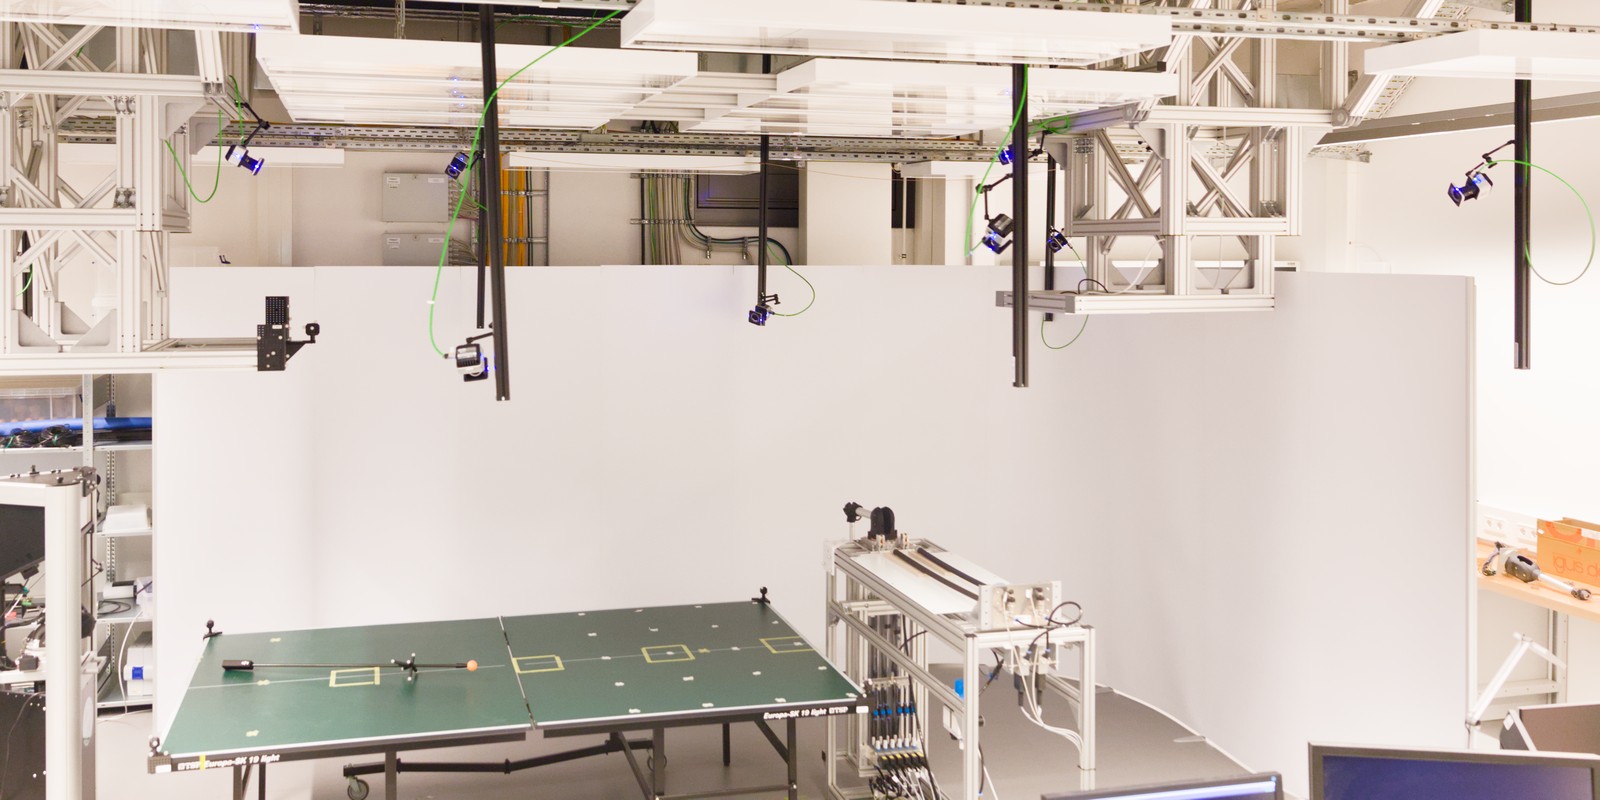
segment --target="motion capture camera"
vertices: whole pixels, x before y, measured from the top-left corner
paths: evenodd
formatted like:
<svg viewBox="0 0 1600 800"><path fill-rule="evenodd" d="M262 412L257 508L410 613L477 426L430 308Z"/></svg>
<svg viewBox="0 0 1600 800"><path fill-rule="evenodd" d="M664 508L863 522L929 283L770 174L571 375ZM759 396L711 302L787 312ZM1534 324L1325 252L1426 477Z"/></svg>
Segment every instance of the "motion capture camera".
<svg viewBox="0 0 1600 800"><path fill-rule="evenodd" d="M772 306L779 304L780 300L777 294L763 296L756 306L749 311L748 320L752 325L765 326L774 313Z"/></svg>
<svg viewBox="0 0 1600 800"><path fill-rule="evenodd" d="M469 157L463 152L457 152L447 166L445 171L450 178L455 179L459 178L464 171L469 167Z"/></svg>
<svg viewBox="0 0 1600 800"><path fill-rule="evenodd" d="M467 343L459 346L455 350L455 363L458 370L462 375L464 382L472 382L486 380L489 375L489 365L482 351L482 346L472 340Z"/></svg>
<svg viewBox="0 0 1600 800"><path fill-rule="evenodd" d="M1046 243L1051 253L1060 253L1068 244L1068 240L1065 234L1059 230L1052 230L1047 238Z"/></svg>
<svg viewBox="0 0 1600 800"><path fill-rule="evenodd" d="M1484 186L1493 187L1493 182L1485 172L1474 171L1467 174L1465 182L1461 186L1451 185L1446 192L1457 207L1461 206L1463 202L1476 199L1481 196Z"/></svg>
<svg viewBox="0 0 1600 800"><path fill-rule="evenodd" d="M983 245L998 256L1011 246L1009 239L1014 229L1014 221L1007 215L1002 213L996 215L988 220L988 230L981 240Z"/></svg>
<svg viewBox="0 0 1600 800"><path fill-rule="evenodd" d="M232 144L225 153L225 160L247 170L252 174L258 174L264 166L266 160L250 156L247 148Z"/></svg>

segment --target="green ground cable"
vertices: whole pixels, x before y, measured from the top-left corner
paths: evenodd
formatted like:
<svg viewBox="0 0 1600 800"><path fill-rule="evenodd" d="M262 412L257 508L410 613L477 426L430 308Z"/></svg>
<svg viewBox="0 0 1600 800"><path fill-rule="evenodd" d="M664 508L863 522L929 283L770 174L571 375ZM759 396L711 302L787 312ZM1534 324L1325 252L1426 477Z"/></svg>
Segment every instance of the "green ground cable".
<svg viewBox="0 0 1600 800"><path fill-rule="evenodd" d="M217 113L219 133L219 142L217 162L213 188L205 198L200 198L195 191L181 159L170 141L163 141L175 163L189 195L199 204L207 204L215 197L220 186L221 165L223 161L223 152L220 146L220 133L222 125L222 113L220 109Z"/></svg>
<svg viewBox="0 0 1600 800"><path fill-rule="evenodd" d="M1046 321L1041 318L1041 342L1048 348L1052 350L1061 350L1069 347L1076 343L1083 334L1086 329L1089 317L1085 316L1078 332L1072 339L1065 344L1059 346L1051 345L1045 335Z"/></svg>
<svg viewBox="0 0 1600 800"><path fill-rule="evenodd" d="M1591 226L1591 249L1588 260L1580 273L1571 280L1561 282L1553 281L1543 276L1533 264L1531 251L1525 251L1531 270L1542 281L1553 286L1566 286L1571 285L1582 279L1594 264L1597 248L1600 244L1597 237L1596 221L1593 211L1582 194L1569 182L1552 171L1531 163L1515 159L1487 160L1486 165L1490 167L1502 163L1518 164L1541 171L1557 180L1568 188L1578 199L1584 208Z"/></svg>
<svg viewBox="0 0 1600 800"><path fill-rule="evenodd" d="M811 293L811 298L807 305L798 312L790 313L772 312L774 316L789 317L797 317L809 310L814 304L817 298L817 293L813 284L790 264L788 258L783 259L785 268L798 277L806 284ZM778 255L773 249L773 242L769 241L766 246L769 255L774 256Z"/></svg>
<svg viewBox="0 0 1600 800"><path fill-rule="evenodd" d="M25 293L31 285L34 273L34 270L29 270L27 277L23 286L19 290L15 295L20 296Z"/></svg>
<svg viewBox="0 0 1600 800"><path fill-rule="evenodd" d="M1022 105L1018 102L1016 111L1004 139L993 155L979 184L974 193L969 210L966 235L966 252L970 255L974 248L972 242L972 230L977 206L994 165L998 162L1000 155L1010 143L1013 135L1022 115ZM1028 68L1023 66L1023 92L1026 96L1029 77ZM1016 154L1017 158L1027 161L1027 154Z"/></svg>
<svg viewBox="0 0 1600 800"><path fill-rule="evenodd" d="M485 98L468 152L476 154L486 117L491 104L501 90L523 73L553 53L582 38L605 22L623 13L624 9L619 8L596 21L577 34L540 55L499 83L494 90ZM438 355L443 358L449 357L438 345L435 334L435 310L444 268L448 260L450 237L447 232L446 241L441 250L432 296L429 301L429 320L428 331L430 344ZM461 191L446 231L453 231L468 192ZM483 247L500 246L500 243L483 242ZM475 157L468 169L472 168L476 161Z"/></svg>

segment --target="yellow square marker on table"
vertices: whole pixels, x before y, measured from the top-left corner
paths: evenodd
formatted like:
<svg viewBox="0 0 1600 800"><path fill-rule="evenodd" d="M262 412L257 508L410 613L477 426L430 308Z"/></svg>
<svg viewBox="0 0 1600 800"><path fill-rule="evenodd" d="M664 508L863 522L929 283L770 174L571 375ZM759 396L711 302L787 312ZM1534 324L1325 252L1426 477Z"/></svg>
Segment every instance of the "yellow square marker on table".
<svg viewBox="0 0 1600 800"><path fill-rule="evenodd" d="M808 652L814 652L813 648L801 637L797 636L763 638L759 641L773 654Z"/></svg>
<svg viewBox="0 0 1600 800"><path fill-rule="evenodd" d="M517 657L513 659L513 665L517 674L528 674L563 671L565 665L558 655L538 655L536 656Z"/></svg>
<svg viewBox="0 0 1600 800"><path fill-rule="evenodd" d="M329 686L333 688L346 688L364 686L375 686L380 685L381 681L380 667L364 667L363 668L334 670L330 672ZM347 680L340 676L352 676L355 680Z"/></svg>
<svg viewBox="0 0 1600 800"><path fill-rule="evenodd" d="M666 663L694 661L695 657L692 651L685 645L659 645L657 646L648 646L641 648L647 663Z"/></svg>

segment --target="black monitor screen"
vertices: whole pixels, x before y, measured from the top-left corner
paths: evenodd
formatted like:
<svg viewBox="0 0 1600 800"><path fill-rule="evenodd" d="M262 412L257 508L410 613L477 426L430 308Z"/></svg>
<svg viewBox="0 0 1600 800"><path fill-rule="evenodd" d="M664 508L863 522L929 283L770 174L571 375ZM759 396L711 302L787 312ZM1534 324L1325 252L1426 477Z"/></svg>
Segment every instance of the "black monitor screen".
<svg viewBox="0 0 1600 800"><path fill-rule="evenodd" d="M1530 743L1533 749L1549 752L1586 753L1600 754L1600 705L1559 705L1522 708L1518 710L1521 726L1526 730L1529 741L1520 746L1527 750Z"/></svg>
<svg viewBox="0 0 1600 800"><path fill-rule="evenodd" d="M45 520L43 508L0 504L0 581L42 563L44 556Z"/></svg>
<svg viewBox="0 0 1600 800"><path fill-rule="evenodd" d="M1322 759L1321 800L1506 800L1513 798L1548 800L1594 800L1594 769L1568 764L1502 763L1393 757L1377 757L1329 754Z"/></svg>

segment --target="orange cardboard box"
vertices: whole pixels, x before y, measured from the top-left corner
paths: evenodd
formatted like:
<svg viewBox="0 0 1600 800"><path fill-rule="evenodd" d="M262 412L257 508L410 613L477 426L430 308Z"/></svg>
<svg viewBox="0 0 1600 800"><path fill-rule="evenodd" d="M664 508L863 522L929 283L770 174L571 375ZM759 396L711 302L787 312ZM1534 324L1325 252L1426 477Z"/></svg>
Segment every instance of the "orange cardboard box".
<svg viewBox="0 0 1600 800"><path fill-rule="evenodd" d="M1552 576L1600 587L1600 525L1567 518L1559 520L1539 520L1536 559L1541 569Z"/></svg>

